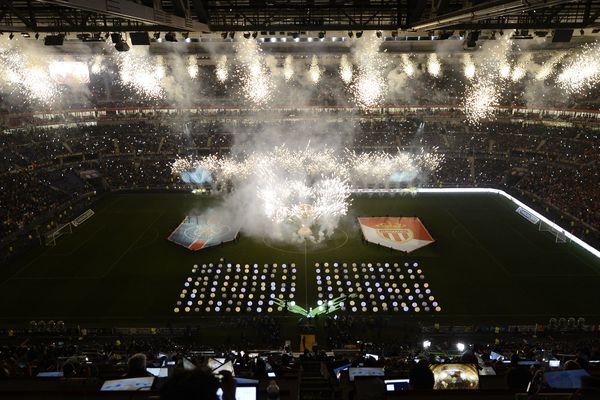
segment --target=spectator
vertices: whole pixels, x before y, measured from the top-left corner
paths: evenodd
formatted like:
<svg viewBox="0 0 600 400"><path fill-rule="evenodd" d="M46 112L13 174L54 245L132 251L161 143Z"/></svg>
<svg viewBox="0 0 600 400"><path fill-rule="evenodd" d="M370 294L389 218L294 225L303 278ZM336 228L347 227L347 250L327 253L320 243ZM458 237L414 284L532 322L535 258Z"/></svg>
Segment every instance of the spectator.
<svg viewBox="0 0 600 400"><path fill-rule="evenodd" d="M138 353L131 356L128 361L128 370L126 376L128 378L132 378L152 376L147 370L147 359L145 354L141 353Z"/></svg>
<svg viewBox="0 0 600 400"><path fill-rule="evenodd" d="M422 360L416 364L411 367L409 371L409 382L411 389L416 390L429 390L433 389L435 382L434 375L426 361Z"/></svg>

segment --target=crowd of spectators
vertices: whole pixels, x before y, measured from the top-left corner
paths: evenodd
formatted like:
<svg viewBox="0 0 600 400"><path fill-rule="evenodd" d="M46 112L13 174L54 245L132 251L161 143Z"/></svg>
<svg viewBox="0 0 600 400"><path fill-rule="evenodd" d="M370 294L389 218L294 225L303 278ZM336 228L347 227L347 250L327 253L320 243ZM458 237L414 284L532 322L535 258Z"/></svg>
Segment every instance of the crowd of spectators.
<svg viewBox="0 0 600 400"><path fill-rule="evenodd" d="M525 392L536 375L545 371L582 370L591 375L590 390L598 392L598 376L600 372L600 344L597 335L580 333L557 337L550 335L503 335L491 340L489 336L468 338L463 348L457 349L455 334L428 336L423 332L410 339L400 336L393 342L382 343L365 341L355 337L349 337L331 347L316 345L298 349L295 345L284 344L280 338L270 346L258 348L236 343L209 346L191 336L127 334L83 335L78 331L76 335L60 334L30 336L27 341L6 341L0 347L0 380L30 379L44 373L59 374L61 380L82 379L100 384L104 380L152 376L148 368L167 368L170 377L164 380L162 395L166 396L177 387L181 374L200 373L206 369L214 368L213 360L223 363L231 361L237 378L256 379L267 393L276 391L274 386L289 385L284 379L305 384L301 377L309 373L310 364L320 364L320 378L326 381L332 393L337 391L344 400L360 389L349 380L349 368L383 368L386 379L408 379L411 391L431 390L435 384L430 365L459 363L472 364L479 370L480 380L488 376L493 378L490 387L511 392ZM343 330L345 322L334 322L328 328ZM486 383L481 382L479 387L485 390ZM559 365L549 365L552 359Z"/></svg>
<svg viewBox="0 0 600 400"><path fill-rule="evenodd" d="M3 206L0 211L0 233L3 238L25 229L58 205L63 205L97 189L80 176L82 171L96 170L102 178L104 189L168 189L178 185L178 178L171 175L169 165L176 157L227 152L236 144L242 147L255 144L256 136L262 140L273 135L303 137L314 142L362 151L417 151L424 149L445 154L439 169L428 176L420 176L414 184L433 187L464 186L495 187L535 197L546 206L569 215L576 220L577 232L589 233L600 228L598 179L598 132L583 128L576 124L528 123L505 120L483 123L476 127L465 125L453 114L443 116L407 114L401 118L383 115L353 116L344 120L337 113L321 119L311 115L301 117L293 114L279 118L269 117L262 120L250 115L231 119L205 118L193 119L183 123L176 119L170 120L118 121L95 126L39 128L6 131L0 138L0 199Z"/></svg>

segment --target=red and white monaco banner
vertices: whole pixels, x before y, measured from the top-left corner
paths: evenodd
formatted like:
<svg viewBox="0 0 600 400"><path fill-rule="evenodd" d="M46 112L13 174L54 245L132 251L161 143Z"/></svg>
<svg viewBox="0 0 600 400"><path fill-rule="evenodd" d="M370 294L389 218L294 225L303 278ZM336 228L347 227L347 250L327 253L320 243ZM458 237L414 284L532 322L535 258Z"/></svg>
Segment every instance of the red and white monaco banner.
<svg viewBox="0 0 600 400"><path fill-rule="evenodd" d="M418 217L359 217L358 219L365 239L369 242L374 243L397 250L405 252L410 252L434 242L434 240Z"/></svg>

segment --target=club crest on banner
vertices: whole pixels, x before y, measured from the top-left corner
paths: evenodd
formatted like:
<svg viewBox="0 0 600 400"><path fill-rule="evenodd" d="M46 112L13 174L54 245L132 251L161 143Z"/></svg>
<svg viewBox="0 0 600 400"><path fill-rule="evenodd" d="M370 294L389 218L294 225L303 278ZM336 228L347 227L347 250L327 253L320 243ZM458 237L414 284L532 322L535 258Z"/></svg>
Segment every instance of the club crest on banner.
<svg viewBox="0 0 600 400"><path fill-rule="evenodd" d="M406 242L412 240L414 237L413 231L402 224L392 224L384 223L382 224L377 224L376 227L377 235L383 239L392 240L398 242Z"/></svg>
<svg viewBox="0 0 600 400"><path fill-rule="evenodd" d="M410 252L434 242L434 240L418 217L360 217L359 221L363 235L366 241L405 252Z"/></svg>

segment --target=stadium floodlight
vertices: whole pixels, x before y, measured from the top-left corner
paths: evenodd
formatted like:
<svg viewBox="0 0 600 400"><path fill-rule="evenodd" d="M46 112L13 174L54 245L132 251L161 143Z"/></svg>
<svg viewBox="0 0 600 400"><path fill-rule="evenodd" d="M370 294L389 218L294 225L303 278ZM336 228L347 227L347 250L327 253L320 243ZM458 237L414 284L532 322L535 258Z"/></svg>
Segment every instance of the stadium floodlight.
<svg viewBox="0 0 600 400"><path fill-rule="evenodd" d="M176 34L173 32L169 32L165 34L165 40L168 42L177 42Z"/></svg>
<svg viewBox="0 0 600 400"><path fill-rule="evenodd" d="M46 35L44 39L44 45L49 46L62 46L64 41L64 36L62 35Z"/></svg>
<svg viewBox="0 0 600 400"><path fill-rule="evenodd" d="M466 347L464 343L458 342L456 345L456 347L459 352L463 352L464 351Z"/></svg>
<svg viewBox="0 0 600 400"><path fill-rule="evenodd" d="M125 42L120 34L112 34L111 36L112 38L114 44L115 42L115 49L120 52L126 52L130 50L129 45Z"/></svg>

